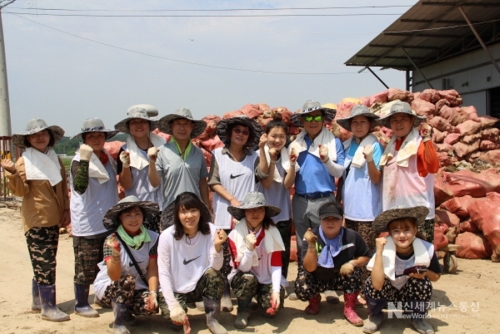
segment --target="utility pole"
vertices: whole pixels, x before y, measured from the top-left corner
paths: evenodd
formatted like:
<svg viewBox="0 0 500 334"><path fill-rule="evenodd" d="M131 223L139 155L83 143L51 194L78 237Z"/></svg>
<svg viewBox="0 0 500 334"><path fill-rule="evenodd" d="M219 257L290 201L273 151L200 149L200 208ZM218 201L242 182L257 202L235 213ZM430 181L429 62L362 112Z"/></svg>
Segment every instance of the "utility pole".
<svg viewBox="0 0 500 334"><path fill-rule="evenodd" d="M2 9L6 6L15 1L16 0L0 0L0 159L8 158L11 159L12 157L11 151L12 147L10 111L8 89L7 71L6 62L2 17ZM7 196L7 189L5 177L5 173L1 171L2 188L0 192L3 196L3 200L5 203Z"/></svg>
<svg viewBox="0 0 500 334"><path fill-rule="evenodd" d="M8 88L7 71L4 39L2 17L1 10L8 5L14 2L16 0L4 0L0 2L0 138L7 137L11 137L11 131L10 108L9 101ZM1 147L2 151L6 150L6 147Z"/></svg>

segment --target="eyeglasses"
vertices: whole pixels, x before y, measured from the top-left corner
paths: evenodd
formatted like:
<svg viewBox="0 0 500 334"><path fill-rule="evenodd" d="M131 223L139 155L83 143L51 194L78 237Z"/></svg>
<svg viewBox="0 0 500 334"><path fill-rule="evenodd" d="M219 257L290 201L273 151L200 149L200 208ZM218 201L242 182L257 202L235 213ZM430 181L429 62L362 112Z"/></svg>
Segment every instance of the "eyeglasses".
<svg viewBox="0 0 500 334"><path fill-rule="evenodd" d="M303 116L303 119L307 122L312 122L314 120L316 122L321 122L323 120L323 116L321 115L317 115L315 116Z"/></svg>
<svg viewBox="0 0 500 334"><path fill-rule="evenodd" d="M249 135L249 131L245 130L242 130L238 128L234 128L236 129L233 129L233 132L239 135L240 134L244 134L242 135L247 136Z"/></svg>

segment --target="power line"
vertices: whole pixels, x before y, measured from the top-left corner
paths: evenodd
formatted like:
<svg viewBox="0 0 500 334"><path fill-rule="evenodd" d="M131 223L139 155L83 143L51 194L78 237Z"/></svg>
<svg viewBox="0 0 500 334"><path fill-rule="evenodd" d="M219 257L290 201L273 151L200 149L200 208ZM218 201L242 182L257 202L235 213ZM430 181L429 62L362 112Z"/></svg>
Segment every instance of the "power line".
<svg viewBox="0 0 500 334"><path fill-rule="evenodd" d="M257 14L251 14L221 15L223 14L197 15L193 14L189 15L184 14L180 15L164 14L120 14L111 15L105 14L63 14L41 13L18 12L6 11L2 13L11 14L39 16L70 17L84 17L107 18L244 18L248 17L252 18L260 17L258 18L267 17L342 17L365 16L400 16L404 13L369 13L325 14L269 14L265 15Z"/></svg>
<svg viewBox="0 0 500 334"><path fill-rule="evenodd" d="M221 66L205 64L170 58L162 56L154 55L118 46L94 40L84 37L46 25L13 13L11 14L34 23L55 31L94 43L116 49L140 55L158 59L166 60L174 62L210 68L245 72L258 73L268 74L291 75L331 75L352 74L356 74L356 72L315 72L292 72L272 71L254 70Z"/></svg>
<svg viewBox="0 0 500 334"><path fill-rule="evenodd" d="M374 6L341 6L319 7L297 7L265 8L250 8L238 9L234 8L224 9L154 9L148 10L128 9L115 9L107 10L109 9L94 10L76 9L54 8L34 8L12 7L9 8L16 9L30 10L53 11L87 12L219 12L242 11L270 11L293 10L330 10L334 9L338 10L347 9L376 9L399 8L408 8L413 6L407 5L378 5Z"/></svg>

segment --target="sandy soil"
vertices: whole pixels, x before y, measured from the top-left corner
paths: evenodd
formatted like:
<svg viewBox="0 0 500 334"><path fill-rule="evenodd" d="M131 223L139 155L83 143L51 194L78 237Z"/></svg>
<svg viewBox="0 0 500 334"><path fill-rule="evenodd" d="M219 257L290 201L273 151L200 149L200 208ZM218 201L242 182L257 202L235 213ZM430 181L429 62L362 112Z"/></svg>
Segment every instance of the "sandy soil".
<svg viewBox="0 0 500 334"><path fill-rule="evenodd" d="M0 250L2 261L0 281L0 333L32 333L39 334L72 333L112 333L111 325L113 320L113 315L111 309L102 309L95 305L100 314L99 318L88 319L77 316L73 313L74 302L73 283L73 258L72 241L67 234L61 236L58 255L57 280L57 302L61 310L70 314L72 320L61 323L55 323L41 320L39 314L30 313L31 293L30 289L32 273L18 209L0 208L0 229L3 233L3 241L0 245ZM487 260L467 260L459 259L457 275L444 275L434 286L433 300L435 309L431 311L429 321L439 333L499 333L500 329L496 313L500 292L500 265ZM266 333L362 333L361 329L351 325L343 318L342 303L330 306L323 297L320 314L313 316L306 315L303 311L307 304L300 301L285 301L285 308L279 312L274 319L266 319L260 316L257 311L252 314L247 328L241 332ZM137 326L128 328L133 334L160 333L173 333L168 324L160 315L150 318L140 318ZM387 319L383 325L381 333L416 333L409 325L408 319ZM206 328L204 314L194 309L189 309L189 315L193 333L210 333ZM236 316L236 306L232 313L222 313L221 322L229 332L237 333L232 324ZM360 306L356 309L363 319L367 319L367 311L365 307ZM292 263L290 270L290 279L296 274L296 264ZM89 298L93 302L93 294Z"/></svg>

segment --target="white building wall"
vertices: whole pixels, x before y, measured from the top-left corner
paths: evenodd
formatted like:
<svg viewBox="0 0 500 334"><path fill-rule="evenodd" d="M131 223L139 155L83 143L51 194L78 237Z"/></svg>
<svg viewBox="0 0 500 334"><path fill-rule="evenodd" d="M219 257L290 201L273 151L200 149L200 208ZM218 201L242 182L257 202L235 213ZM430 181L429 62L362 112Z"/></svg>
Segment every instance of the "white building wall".
<svg viewBox="0 0 500 334"><path fill-rule="evenodd" d="M443 61L420 69L435 89L455 89L463 96L463 105L474 105L480 115L485 115L489 113L488 98L488 89L500 86L500 74L491 63L490 59L482 48L478 50ZM416 92L421 91L430 87L418 71L414 71L412 91ZM488 46L488 50L499 63L500 59L500 43Z"/></svg>

